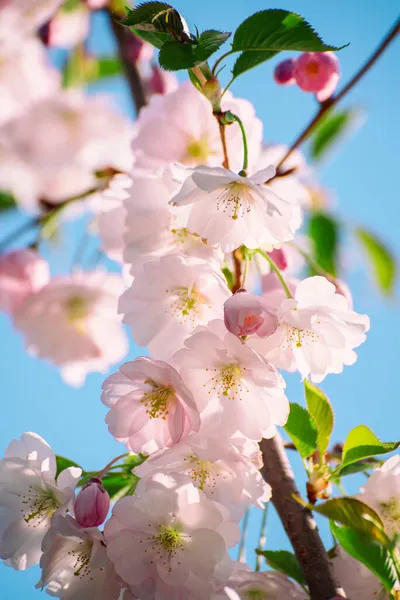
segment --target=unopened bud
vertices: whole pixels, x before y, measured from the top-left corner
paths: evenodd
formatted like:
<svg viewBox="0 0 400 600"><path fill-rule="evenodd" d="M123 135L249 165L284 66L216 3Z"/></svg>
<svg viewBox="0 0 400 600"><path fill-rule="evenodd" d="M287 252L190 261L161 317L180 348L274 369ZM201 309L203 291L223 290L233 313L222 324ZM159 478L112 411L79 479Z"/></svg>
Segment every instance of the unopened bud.
<svg viewBox="0 0 400 600"><path fill-rule="evenodd" d="M294 71L295 59L288 59L281 62L275 67L274 74L274 78L276 83L280 85L293 85L296 81L294 75Z"/></svg>
<svg viewBox="0 0 400 600"><path fill-rule="evenodd" d="M311 52L304 53L296 60L294 68L294 75L297 85L304 91L315 93L317 97L318 101L322 102L328 99L333 93L337 85L339 78L339 62L336 56L332 52L318 53Z"/></svg>
<svg viewBox="0 0 400 600"><path fill-rule="evenodd" d="M101 479L94 477L85 485L76 497L74 507L76 520L81 526L86 528L100 526L105 520L109 511L110 503L109 494L102 485Z"/></svg>
<svg viewBox="0 0 400 600"><path fill-rule="evenodd" d="M178 88L178 82L176 77L174 73L166 71L162 69L156 65L152 65L152 74L147 81L150 94L166 94L171 92Z"/></svg>
<svg viewBox="0 0 400 600"><path fill-rule="evenodd" d="M220 83L217 78L213 77L207 81L204 85L202 90L204 95L210 102L212 106L214 111L216 112L220 111L221 92L222 92Z"/></svg>
<svg viewBox="0 0 400 600"><path fill-rule="evenodd" d="M273 261L280 270L283 271L287 269L288 265L287 257L285 252L282 248L280 249L273 249L272 251L268 252L268 254Z"/></svg>
<svg viewBox="0 0 400 600"><path fill-rule="evenodd" d="M266 337L272 335L276 330L278 323L275 313L265 305L260 297L249 293L245 290L241 289L225 302L224 307L224 319L227 330L231 333L240 338L256 334L260 337Z"/></svg>

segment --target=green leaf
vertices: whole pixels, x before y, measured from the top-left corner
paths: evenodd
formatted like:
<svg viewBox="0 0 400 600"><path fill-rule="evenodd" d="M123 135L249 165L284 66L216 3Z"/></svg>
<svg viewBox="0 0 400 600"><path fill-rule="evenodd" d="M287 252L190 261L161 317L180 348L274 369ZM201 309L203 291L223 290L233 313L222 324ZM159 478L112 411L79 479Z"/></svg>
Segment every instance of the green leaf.
<svg viewBox="0 0 400 600"><path fill-rule="evenodd" d="M380 517L372 508L357 499L349 497L342 497L328 500L321 504L314 505L310 509L323 515L334 521L340 523L374 539L383 545L389 547L392 542L384 532L384 526Z"/></svg>
<svg viewBox="0 0 400 600"><path fill-rule="evenodd" d="M288 420L284 428L290 437L297 449L303 459L311 456L317 447L317 429L313 419L306 409L295 403L290 403L290 412Z"/></svg>
<svg viewBox="0 0 400 600"><path fill-rule="evenodd" d="M367 471L375 469L381 465L381 462L375 459L371 458L364 461L353 463L346 466L342 468L339 468L336 476L336 471L332 474L332 478L335 479L335 477L341 477L351 475L358 473L362 473Z"/></svg>
<svg viewBox="0 0 400 600"><path fill-rule="evenodd" d="M163 2L146 2L139 4L132 10L127 8L127 16L121 21L123 25L136 27L140 26L144 27L147 25L151 28L153 19L158 18L161 14L174 8L171 5Z"/></svg>
<svg viewBox="0 0 400 600"><path fill-rule="evenodd" d="M111 500L115 499L121 495L125 495L129 490L129 493L133 493L140 478L132 473L128 472L122 473L111 473L106 475L102 480L102 484L109 494Z"/></svg>
<svg viewBox="0 0 400 600"><path fill-rule="evenodd" d="M156 32L144 30L141 30L134 28L131 30L139 37L159 49L163 46L163 44L171 40L172 39L170 34L161 32Z"/></svg>
<svg viewBox="0 0 400 600"><path fill-rule="evenodd" d="M353 128L359 115L359 111L352 109L334 113L329 112L322 118L312 138L310 151L311 157L315 160L319 160L342 138Z"/></svg>
<svg viewBox="0 0 400 600"><path fill-rule="evenodd" d="M3 190L0 190L0 212L6 211L12 208L15 208L17 203L13 195L7 191Z"/></svg>
<svg viewBox="0 0 400 600"><path fill-rule="evenodd" d="M391 252L384 243L377 238L374 234L362 228L357 228L355 231L356 236L365 252L369 260L372 272L375 280L381 292L388 295L392 294L394 287L397 274L397 268L395 260Z"/></svg>
<svg viewBox="0 0 400 600"><path fill-rule="evenodd" d="M63 471L67 468L71 467L75 467L82 468L77 463L65 457L58 455L56 455L56 467L57 465L56 478ZM82 469L82 474L84 474L84 472Z"/></svg>
<svg viewBox="0 0 400 600"><path fill-rule="evenodd" d="M335 277L337 274L337 270L339 239L339 224L332 216L320 211L314 211L311 214L308 224L308 234L312 241L312 251L313 259L323 271Z"/></svg>
<svg viewBox="0 0 400 600"><path fill-rule="evenodd" d="M342 463L337 470L339 472L346 466L361 460L377 455L385 454L394 451L400 446L400 442L381 442L377 436L365 425L361 425L352 429L349 433L344 443L342 454Z"/></svg>
<svg viewBox="0 0 400 600"><path fill-rule="evenodd" d="M310 51L321 52L331 50L338 50L342 48L325 44L311 26L300 15L280 9L261 10L249 17L239 26L234 35L232 46L232 52L243 52L234 65L233 72L234 77L269 59L277 53L284 50ZM251 54L255 54L255 58L251 58Z"/></svg>
<svg viewBox="0 0 400 600"><path fill-rule="evenodd" d="M195 66L203 63L227 40L231 34L214 30L207 30L200 34L200 35L195 41L178 41L172 40L165 43L160 50L159 57L159 62L162 68L166 70L174 71L182 69L189 69Z"/></svg>
<svg viewBox="0 0 400 600"><path fill-rule="evenodd" d="M283 573L296 581L302 586L305 582L304 576L296 558L294 554L288 551L281 550L283 551L256 550L257 554L264 556L268 565L276 571Z"/></svg>
<svg viewBox="0 0 400 600"><path fill-rule="evenodd" d="M334 423L334 415L331 405L329 401L322 391L307 380L305 380L305 393L307 408L314 420L318 432L317 439L317 446L322 456L326 451L328 447Z"/></svg>
<svg viewBox="0 0 400 600"><path fill-rule="evenodd" d="M121 61L116 57L98 57L95 61L95 69L93 73L88 75L87 80L89 82L91 82L106 78L115 76L121 74L123 69Z"/></svg>
<svg viewBox="0 0 400 600"><path fill-rule="evenodd" d="M390 592L397 580L395 567L389 552L384 548L371 541L369 538L350 528L341 526L331 522L331 529L334 536L342 548L350 555L365 565L382 583L388 592Z"/></svg>

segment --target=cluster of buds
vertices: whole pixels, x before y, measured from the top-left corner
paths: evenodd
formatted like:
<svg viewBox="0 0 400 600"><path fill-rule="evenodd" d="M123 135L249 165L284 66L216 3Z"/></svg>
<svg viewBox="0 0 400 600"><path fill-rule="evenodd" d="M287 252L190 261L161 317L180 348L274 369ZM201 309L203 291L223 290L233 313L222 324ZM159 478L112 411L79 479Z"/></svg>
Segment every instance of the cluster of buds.
<svg viewBox="0 0 400 600"><path fill-rule="evenodd" d="M279 63L276 67L274 73L274 80L280 85L291 85L296 84L304 91L314 93L319 102L323 102L331 97L337 86L339 79L339 62L336 56L331 52L320 53L314 52L302 53L298 58L291 58Z"/></svg>

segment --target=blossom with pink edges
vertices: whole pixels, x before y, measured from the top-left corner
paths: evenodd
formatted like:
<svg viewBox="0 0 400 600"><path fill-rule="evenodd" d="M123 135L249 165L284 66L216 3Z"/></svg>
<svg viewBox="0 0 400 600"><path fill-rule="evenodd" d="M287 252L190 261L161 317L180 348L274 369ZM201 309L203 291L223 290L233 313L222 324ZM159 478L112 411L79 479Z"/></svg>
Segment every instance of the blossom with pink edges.
<svg viewBox="0 0 400 600"><path fill-rule="evenodd" d="M230 298L224 304L224 320L227 330L238 337L244 337L256 334L260 337L265 337L273 334L277 328L278 322L277 318L274 312L264 304L261 297L248 293L245 289L240 289Z"/></svg>
<svg viewBox="0 0 400 600"><path fill-rule="evenodd" d="M339 79L339 61L335 55L331 52L319 53L309 52L301 54L296 60L294 67L294 75L297 85L304 91L315 93L318 101L322 102L328 99L333 93L337 86Z"/></svg>
<svg viewBox="0 0 400 600"><path fill-rule="evenodd" d="M124 441L130 450L148 454L162 448L173 446L189 434L198 430L200 426L199 412L192 394L175 369L166 363L139 356L135 361L123 364L119 371L106 379L103 385L102 402L110 409L106 418L110 433L119 441Z"/></svg>
<svg viewBox="0 0 400 600"><path fill-rule="evenodd" d="M0 310L13 314L19 306L20 306L28 295L38 291L49 282L50 276L48 263L36 251L28 249L14 251L0 255Z"/></svg>
<svg viewBox="0 0 400 600"><path fill-rule="evenodd" d="M97 527L105 521L110 507L110 498L108 493L101 483L101 479L94 477L89 480L82 488L75 499L74 504L74 512L75 518L81 527Z"/></svg>

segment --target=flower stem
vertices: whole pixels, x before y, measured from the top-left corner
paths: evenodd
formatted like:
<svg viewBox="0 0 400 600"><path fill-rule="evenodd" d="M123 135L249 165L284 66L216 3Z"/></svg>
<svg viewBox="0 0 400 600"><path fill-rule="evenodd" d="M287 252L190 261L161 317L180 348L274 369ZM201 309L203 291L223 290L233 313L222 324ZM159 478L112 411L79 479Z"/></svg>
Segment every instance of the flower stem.
<svg viewBox="0 0 400 600"><path fill-rule="evenodd" d="M223 160L222 166L227 169L231 168L230 167L229 163L229 159L226 140L226 133L225 124L223 124L218 116L214 113L218 121L220 135L223 152L224 159Z"/></svg>
<svg viewBox="0 0 400 600"><path fill-rule="evenodd" d="M297 148L307 139L326 112L339 102L358 82L371 68L389 45L396 37L400 30L400 21L398 20L391 29L371 56L357 72L345 87L336 95L320 105L317 113L295 140L277 166L277 173L279 169L292 153Z"/></svg>
<svg viewBox="0 0 400 600"><path fill-rule="evenodd" d="M262 518L260 529L259 540L257 549L261 551L265 547L266 539L267 518L268 512L268 503L265 503ZM256 554L256 562L255 571L259 571L261 567L261 563L262 557L260 554Z"/></svg>
<svg viewBox="0 0 400 600"><path fill-rule="evenodd" d="M260 248L259 248L255 251L258 253L266 259L269 263L271 267L271 268L277 276L281 283L287 297L288 298L292 298L292 295L287 284L286 283L282 275L280 270L270 256L264 251Z"/></svg>
<svg viewBox="0 0 400 600"><path fill-rule="evenodd" d="M115 463L129 455L129 453L123 453L115 458L106 465L97 475L97 477L101 479L106 475L108 471Z"/></svg>
<svg viewBox="0 0 400 600"><path fill-rule="evenodd" d="M243 563L244 561L245 563L245 544L247 535L247 531L249 523L249 519L250 509L251 508L247 507L243 518L242 524L241 535L238 552L238 561Z"/></svg>
<svg viewBox="0 0 400 600"><path fill-rule="evenodd" d="M243 123L239 117L233 113L229 112L230 115L233 120L237 122L241 130L242 137L243 143L244 156L243 161L243 171L246 172L248 168L248 149L247 138L245 130Z"/></svg>

